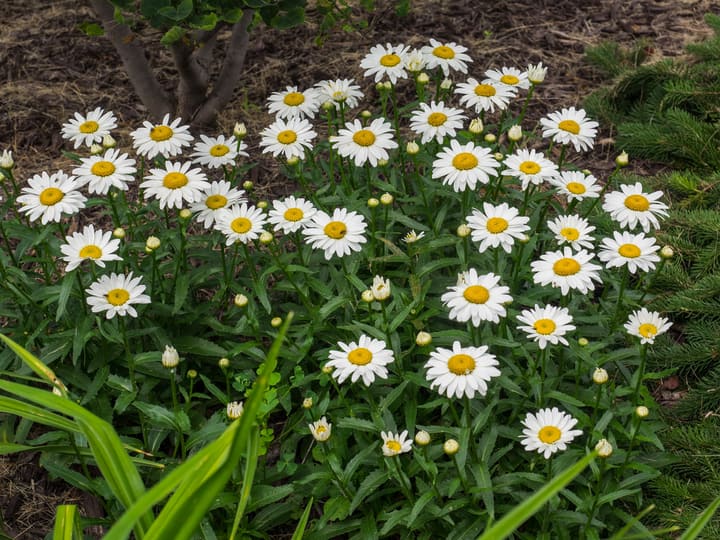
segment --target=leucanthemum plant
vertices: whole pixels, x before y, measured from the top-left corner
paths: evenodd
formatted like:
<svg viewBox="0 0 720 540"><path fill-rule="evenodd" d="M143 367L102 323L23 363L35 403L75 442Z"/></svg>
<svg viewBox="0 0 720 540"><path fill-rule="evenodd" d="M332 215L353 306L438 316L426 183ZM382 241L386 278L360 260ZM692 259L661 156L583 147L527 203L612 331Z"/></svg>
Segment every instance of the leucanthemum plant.
<svg viewBox="0 0 720 540"><path fill-rule="evenodd" d="M453 538L457 531L487 532L508 511L572 467L594 461L536 514L528 516L521 533L533 538L609 536L627 525L640 509L642 484L657 476L663 450L656 436L658 415L634 414L656 407L646 382L661 375L645 371L648 349L674 339L670 320L644 306L654 297L650 285L664 267L649 231L660 228L669 210L661 192L647 192L640 179L620 170L589 172L583 152L592 152L599 127L581 108L539 111L544 120L532 127L525 114L553 68L481 65L462 44L434 40L414 51L402 45L376 44L357 70L310 86L277 88L265 102L274 118L259 133L247 132L240 117L234 134L193 134L179 119L147 120L126 138L110 126L111 111L74 115L66 134L74 178L59 171L19 171L3 156L0 307L5 331L54 367L53 388L104 417L132 451L149 487L214 444L220 432L250 423L242 463L258 465L251 489L245 484L252 474L232 474L202 523L218 537L233 537L232 522L249 537L286 534L310 499L306 531L322 536ZM110 523L126 505L99 483L85 440L50 426L48 458L55 474L105 500ZM262 157L271 160L286 190L256 189L247 172ZM0 371L24 385L28 375L10 353L0 355ZM106 126L115 146L92 156L85 147ZM284 334L277 365L266 375L268 345ZM365 96L355 80L364 71L379 84ZM3 430L25 445L26 430ZM264 385L260 401L250 400L254 383ZM238 503L238 494L252 493L249 504ZM172 361L162 353L172 344Z"/></svg>

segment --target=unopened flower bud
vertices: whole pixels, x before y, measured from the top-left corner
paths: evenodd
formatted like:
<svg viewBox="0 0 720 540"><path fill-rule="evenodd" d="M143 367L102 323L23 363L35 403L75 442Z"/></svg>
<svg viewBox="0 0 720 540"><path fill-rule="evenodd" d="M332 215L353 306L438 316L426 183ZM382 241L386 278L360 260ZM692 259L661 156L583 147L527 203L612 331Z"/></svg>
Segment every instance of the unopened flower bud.
<svg viewBox="0 0 720 540"><path fill-rule="evenodd" d="M378 92L382 92L385 90L385 86L383 82L382 81L377 83L376 84L376 89Z"/></svg>
<svg viewBox="0 0 720 540"><path fill-rule="evenodd" d="M116 228L115 228L112 234L114 238L121 239L125 238L126 233L124 229L120 227Z"/></svg>
<svg viewBox="0 0 720 540"><path fill-rule="evenodd" d="M372 112L366 109L362 111L361 110L360 116L365 119L368 119L372 117Z"/></svg>
<svg viewBox="0 0 720 540"><path fill-rule="evenodd" d="M369 303L373 302L375 299L373 292L371 289L367 289L361 293L361 298L363 302Z"/></svg>
<svg viewBox="0 0 720 540"><path fill-rule="evenodd" d="M378 167L382 167L386 166L389 162L387 159L381 158L380 157L377 162Z"/></svg>
<svg viewBox="0 0 720 540"><path fill-rule="evenodd" d="M611 443L606 439L602 439L595 445L595 449L598 453L598 456L602 458L606 458L610 457L613 452L613 447Z"/></svg>
<svg viewBox="0 0 720 540"><path fill-rule="evenodd" d="M422 85L426 85L429 81L429 77L426 73L422 72L417 76L417 82Z"/></svg>
<svg viewBox="0 0 720 540"><path fill-rule="evenodd" d="M260 234L259 239L260 243L266 245L271 243L274 239L274 238L273 234L267 231L264 231Z"/></svg>
<svg viewBox="0 0 720 540"><path fill-rule="evenodd" d="M380 203L380 201L376 198L373 197L373 198L368 199L367 203L368 207L373 208L377 207Z"/></svg>
<svg viewBox="0 0 720 540"><path fill-rule="evenodd" d="M266 209L268 206L268 202L263 200L259 201L258 201L256 206L260 209Z"/></svg>
<svg viewBox="0 0 720 540"><path fill-rule="evenodd" d="M313 400L312 397L308 397L303 400L302 406L304 409L308 409L312 408L313 404Z"/></svg>
<svg viewBox="0 0 720 540"><path fill-rule="evenodd" d="M440 85L440 89L446 90L450 89L452 85L452 80L449 78L444 78Z"/></svg>
<svg viewBox="0 0 720 540"><path fill-rule="evenodd" d="M485 142L490 143L495 143L497 139L496 135L492 134L493 133L489 133L484 136L484 138Z"/></svg>
<svg viewBox="0 0 720 540"><path fill-rule="evenodd" d="M615 162L618 167L623 167L627 166L629 162L629 158L628 154L624 151L623 151L616 157Z"/></svg>
<svg viewBox="0 0 720 540"><path fill-rule="evenodd" d="M252 181L248 180L247 180L243 182L242 187L247 191L251 190L252 189L254 185Z"/></svg>
<svg viewBox="0 0 720 540"><path fill-rule="evenodd" d="M508 131L507 135L509 140L516 142L522 139L522 130L521 126L516 124L511 127Z"/></svg>
<svg viewBox="0 0 720 540"><path fill-rule="evenodd" d="M218 360L218 365L221 369L225 370L226 369L230 366L230 361L228 358L224 357Z"/></svg>
<svg viewBox="0 0 720 540"><path fill-rule="evenodd" d="M334 100L330 99L325 101L324 101L321 106L321 107L324 111L329 112L335 110L335 105Z"/></svg>
<svg viewBox="0 0 720 540"><path fill-rule="evenodd" d="M160 247L161 243L160 239L155 236L149 236L146 241L146 251L152 252Z"/></svg>
<svg viewBox="0 0 720 540"><path fill-rule="evenodd" d="M271 319L270 323L272 327L276 328L280 326L281 325L283 321L281 317L275 317Z"/></svg>
<svg viewBox="0 0 720 540"><path fill-rule="evenodd" d="M660 249L660 255L665 259L669 259L673 257L674 255L674 251L672 247L668 245L665 246Z"/></svg>
<svg viewBox="0 0 720 540"><path fill-rule="evenodd" d="M644 418L648 416L649 414L649 409L645 406L637 406L635 410L635 414L640 418Z"/></svg>
<svg viewBox="0 0 720 540"><path fill-rule="evenodd" d="M12 151L7 150L3 150L2 155L0 155L0 167L8 170L13 168L15 163L12 157Z"/></svg>
<svg viewBox="0 0 720 540"><path fill-rule="evenodd" d="M384 89L387 91L391 90L393 85L392 84L390 81L386 81L382 84L384 84Z"/></svg>
<svg viewBox="0 0 720 540"><path fill-rule="evenodd" d="M328 374L332 373L333 369L334 369L333 366L327 364L322 367L322 371L324 374Z"/></svg>
<svg viewBox="0 0 720 540"><path fill-rule="evenodd" d="M243 406L243 402L234 401L228 403L226 408L226 412L227 416L230 420L234 420L238 419L242 415L244 407Z"/></svg>
<svg viewBox="0 0 720 540"><path fill-rule="evenodd" d="M597 367L594 371L592 377L594 383L598 385L602 385L606 383L609 379L608 372L603 368Z"/></svg>
<svg viewBox="0 0 720 540"><path fill-rule="evenodd" d="M187 373L187 377L191 379L195 379L198 375L197 371L193 369L189 369Z"/></svg>
<svg viewBox="0 0 720 540"><path fill-rule="evenodd" d="M246 307L249 301L249 300L247 296L243 294L236 294L234 298L234 303L236 307L241 308Z"/></svg>
<svg viewBox="0 0 720 540"><path fill-rule="evenodd" d="M244 123L239 122L235 124L233 131L233 135L238 139L242 140L247 134L247 129Z"/></svg>
<svg viewBox="0 0 720 540"><path fill-rule="evenodd" d="M432 341L432 337L430 333L424 331L420 331L416 336L415 341L418 346L425 346L430 345Z"/></svg>
<svg viewBox="0 0 720 540"><path fill-rule="evenodd" d="M300 160L298 156L293 155L287 159L287 165L292 167L298 164Z"/></svg>
<svg viewBox="0 0 720 540"><path fill-rule="evenodd" d="M179 360L179 356L177 351L173 346L166 345L165 350L162 354L161 362L164 368L171 369L177 367Z"/></svg>
<svg viewBox="0 0 720 540"><path fill-rule="evenodd" d="M459 450L460 446L457 440L453 439L449 439L444 442L443 446L443 450L446 455L451 456L455 455Z"/></svg>
<svg viewBox="0 0 720 540"><path fill-rule="evenodd" d="M546 76L547 68L542 65L542 61L536 65L529 65L527 71L529 83L530 82L533 84L539 84L543 82Z"/></svg>
<svg viewBox="0 0 720 540"><path fill-rule="evenodd" d="M383 193L380 198L380 200L381 204L386 205L390 205L393 203L394 199L393 195L389 193Z"/></svg>
<svg viewBox="0 0 720 540"><path fill-rule="evenodd" d="M582 347L585 347L589 345L589 340L586 338L582 337L578 339L578 345Z"/></svg>
<svg viewBox="0 0 720 540"><path fill-rule="evenodd" d="M106 149L114 148L116 145L116 140L109 134L105 134L102 140L102 146Z"/></svg>
<svg viewBox="0 0 720 540"><path fill-rule="evenodd" d="M102 153L103 153L104 149L100 144L94 143L90 146L90 155L98 155Z"/></svg>
<svg viewBox="0 0 720 540"><path fill-rule="evenodd" d="M464 238L470 235L471 231L470 227L466 224L462 224L460 225L459 225L456 232L459 237Z"/></svg>
<svg viewBox="0 0 720 540"><path fill-rule="evenodd" d="M419 446L427 446L431 441L431 436L427 431L421 430L416 433L414 439L415 443Z"/></svg>
<svg viewBox="0 0 720 540"><path fill-rule="evenodd" d="M502 161L504 157L505 157L503 153L499 152L495 152L493 156L497 161Z"/></svg>
<svg viewBox="0 0 720 540"><path fill-rule="evenodd" d="M186 220L191 218L192 216L192 212L188 209L183 208L185 209L181 209L179 213L179 217Z"/></svg>
<svg viewBox="0 0 720 540"><path fill-rule="evenodd" d="M468 129L470 132L477 135L482 133L484 129L483 121L479 118L475 118L470 121Z"/></svg>

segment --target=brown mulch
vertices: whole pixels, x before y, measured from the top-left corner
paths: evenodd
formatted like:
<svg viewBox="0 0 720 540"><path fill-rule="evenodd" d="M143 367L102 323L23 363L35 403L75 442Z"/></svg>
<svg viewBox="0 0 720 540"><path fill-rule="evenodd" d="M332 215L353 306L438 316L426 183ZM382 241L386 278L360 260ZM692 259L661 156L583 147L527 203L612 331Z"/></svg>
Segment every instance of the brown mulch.
<svg viewBox="0 0 720 540"><path fill-rule="evenodd" d="M271 121L265 110L265 100L270 93L293 83L305 88L322 79L353 76L371 98L375 93L357 66L364 53L377 42L421 46L432 37L466 45L474 61L469 74L480 77L486 68L525 65L542 61L549 69L545 84L538 90L535 108L542 114L570 105L580 105L584 96L604 82L583 60L584 48L608 39L628 45L639 39L650 40L653 58L683 55L683 45L711 34L701 18L709 11L719 12L717 4L710 0L600 0L592 3L579 0L501 0L413 1L410 13L402 19L395 14L392 1L379 0L366 29L332 31L322 45L316 45L317 19L311 8L307 25L285 33L260 27L252 36L242 80L233 101L219 120L219 129L228 134L237 120L248 124L250 151L257 142L256 134ZM43 170L69 167L62 155L61 125L76 111L84 112L98 106L114 111L123 127L119 137L121 145L128 145L127 133L147 117L108 41L84 35L77 25L94 20L91 9L81 0L0 0L0 150L12 149L20 181ZM0 539L2 522L11 538L40 539L51 529L55 505L80 501L78 492L44 474L34 459L18 456L0 459ZM612 132L605 127L596 150L582 163L599 177L609 172L613 165ZM175 73L167 54L154 52L153 61L166 88L172 88ZM256 178L260 188L271 193L282 188L282 179L270 173ZM633 161L631 167L640 175L652 170L648 164ZM153 34L144 30L142 38L151 41Z"/></svg>

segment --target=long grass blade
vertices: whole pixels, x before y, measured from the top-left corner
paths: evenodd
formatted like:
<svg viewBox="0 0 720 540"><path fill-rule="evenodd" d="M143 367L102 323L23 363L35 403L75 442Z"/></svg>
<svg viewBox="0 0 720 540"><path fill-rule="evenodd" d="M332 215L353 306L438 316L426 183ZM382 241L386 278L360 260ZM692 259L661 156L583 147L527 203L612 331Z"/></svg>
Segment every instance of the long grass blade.
<svg viewBox="0 0 720 540"><path fill-rule="evenodd" d="M38 423L66 431L76 433L80 432L79 426L71 420L36 406L11 398L0 396L0 412L12 414L21 417L26 418L36 423Z"/></svg>
<svg viewBox="0 0 720 540"><path fill-rule="evenodd" d="M230 540L234 540L241 520L243 516L249 500L255 473L257 466L257 460L259 449L259 443L260 439L258 429L253 429L250 436L246 458L246 462L240 497L230 536Z"/></svg>
<svg viewBox="0 0 720 540"><path fill-rule="evenodd" d="M311 497L310 501L309 501L293 534L291 540L302 540L305 532L314 500L315 499Z"/></svg>
<svg viewBox="0 0 720 540"><path fill-rule="evenodd" d="M15 342L3 334L0 334L0 339L6 343L10 349L14 351L32 370L60 391L63 395L67 395L67 389L60 379L55 374L53 370L46 365L31 353Z"/></svg>
<svg viewBox="0 0 720 540"><path fill-rule="evenodd" d="M80 526L80 518L76 505L59 505L56 510L55 524L54 524L52 540L83 540L82 530Z"/></svg>
<svg viewBox="0 0 720 540"><path fill-rule="evenodd" d="M680 538L680 540L695 540L702 531L720 506L720 494L693 522Z"/></svg>

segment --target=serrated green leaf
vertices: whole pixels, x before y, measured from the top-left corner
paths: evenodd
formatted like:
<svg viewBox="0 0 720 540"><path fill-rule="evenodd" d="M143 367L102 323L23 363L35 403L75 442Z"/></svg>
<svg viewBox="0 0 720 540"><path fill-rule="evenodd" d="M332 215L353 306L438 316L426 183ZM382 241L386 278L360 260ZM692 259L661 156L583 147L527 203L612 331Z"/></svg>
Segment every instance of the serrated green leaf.
<svg viewBox="0 0 720 540"><path fill-rule="evenodd" d="M376 490L377 488L388 480L388 475L386 471L382 470L375 470L365 477L365 478L358 488L356 493L349 508L349 514L352 514L357 507L365 501L366 497Z"/></svg>

